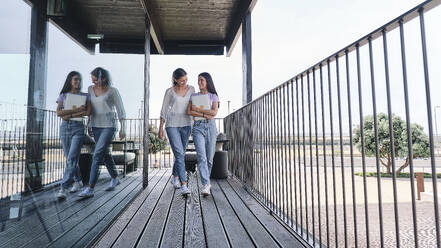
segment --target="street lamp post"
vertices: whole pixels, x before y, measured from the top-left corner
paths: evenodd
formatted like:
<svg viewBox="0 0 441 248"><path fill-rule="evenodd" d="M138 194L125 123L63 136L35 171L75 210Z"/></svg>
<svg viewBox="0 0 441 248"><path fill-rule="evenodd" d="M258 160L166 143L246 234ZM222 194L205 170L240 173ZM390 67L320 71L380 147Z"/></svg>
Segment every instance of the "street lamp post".
<svg viewBox="0 0 441 248"><path fill-rule="evenodd" d="M434 109L435 125L435 144L439 143L438 142L438 138L437 123L437 119L436 110L437 108L441 108L441 106L435 106ZM436 145L435 146L436 148Z"/></svg>

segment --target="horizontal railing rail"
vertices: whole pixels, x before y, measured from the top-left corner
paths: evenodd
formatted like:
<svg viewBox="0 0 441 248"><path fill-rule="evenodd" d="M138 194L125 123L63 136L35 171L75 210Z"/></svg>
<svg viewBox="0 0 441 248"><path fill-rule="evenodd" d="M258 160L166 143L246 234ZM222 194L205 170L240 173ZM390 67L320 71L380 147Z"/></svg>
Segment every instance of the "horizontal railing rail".
<svg viewBox="0 0 441 248"><path fill-rule="evenodd" d="M423 3L335 53L249 103L225 118L224 123L229 145L229 169L274 215L291 227L294 232L311 246L346 247L440 247L440 230L438 197L437 162L435 152L438 147L433 105L439 99L431 97L431 72L436 80L440 78L439 68L430 67L429 62L439 57L439 45L434 34L431 38L431 46L427 45L428 37L436 32L436 18L441 16L439 6L440 0ZM426 172L430 180L419 181L430 193L417 200L415 176L417 172ZM432 8L430 19L433 23L430 31L426 32L425 13Z"/></svg>

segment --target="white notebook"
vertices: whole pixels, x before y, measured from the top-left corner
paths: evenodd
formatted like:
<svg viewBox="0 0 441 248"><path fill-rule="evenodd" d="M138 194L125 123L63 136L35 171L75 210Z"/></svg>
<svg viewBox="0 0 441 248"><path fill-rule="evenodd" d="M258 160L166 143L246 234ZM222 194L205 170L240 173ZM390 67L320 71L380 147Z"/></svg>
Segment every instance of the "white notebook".
<svg viewBox="0 0 441 248"><path fill-rule="evenodd" d="M200 95L192 96L192 104L204 110L210 110L210 106L211 107L209 94L204 94L206 95ZM195 121L200 120L205 120L205 118L201 117L194 117L194 119Z"/></svg>
<svg viewBox="0 0 441 248"><path fill-rule="evenodd" d="M86 104L87 97L84 95L80 95L68 93L66 95L66 99L64 105L64 109L69 110L81 107L81 106ZM71 118L70 120L78 121L82 121L82 117L77 117L79 118Z"/></svg>

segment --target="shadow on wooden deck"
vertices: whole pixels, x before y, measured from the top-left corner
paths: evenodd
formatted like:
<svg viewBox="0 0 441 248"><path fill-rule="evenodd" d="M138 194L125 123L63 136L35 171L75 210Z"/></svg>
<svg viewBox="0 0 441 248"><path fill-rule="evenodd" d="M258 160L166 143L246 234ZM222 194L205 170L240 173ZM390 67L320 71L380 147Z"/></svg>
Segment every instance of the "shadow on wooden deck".
<svg viewBox="0 0 441 248"><path fill-rule="evenodd" d="M200 196L200 182L196 174L189 174L189 187L192 193L189 197L185 198L170 184L171 170L161 170L155 174L149 182L149 186L137 196L127 208L97 240L92 246L97 247L221 247L304 247L295 237L248 193L244 189L240 183L233 179L221 180L212 180L212 195L206 197Z"/></svg>

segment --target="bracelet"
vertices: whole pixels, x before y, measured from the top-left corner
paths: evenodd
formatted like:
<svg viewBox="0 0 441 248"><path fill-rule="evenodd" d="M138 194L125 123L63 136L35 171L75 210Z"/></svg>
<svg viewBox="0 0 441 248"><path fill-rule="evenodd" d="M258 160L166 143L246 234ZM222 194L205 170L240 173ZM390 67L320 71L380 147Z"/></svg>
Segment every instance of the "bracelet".
<svg viewBox="0 0 441 248"><path fill-rule="evenodd" d="M204 113L202 113L202 117L205 118Z"/></svg>

